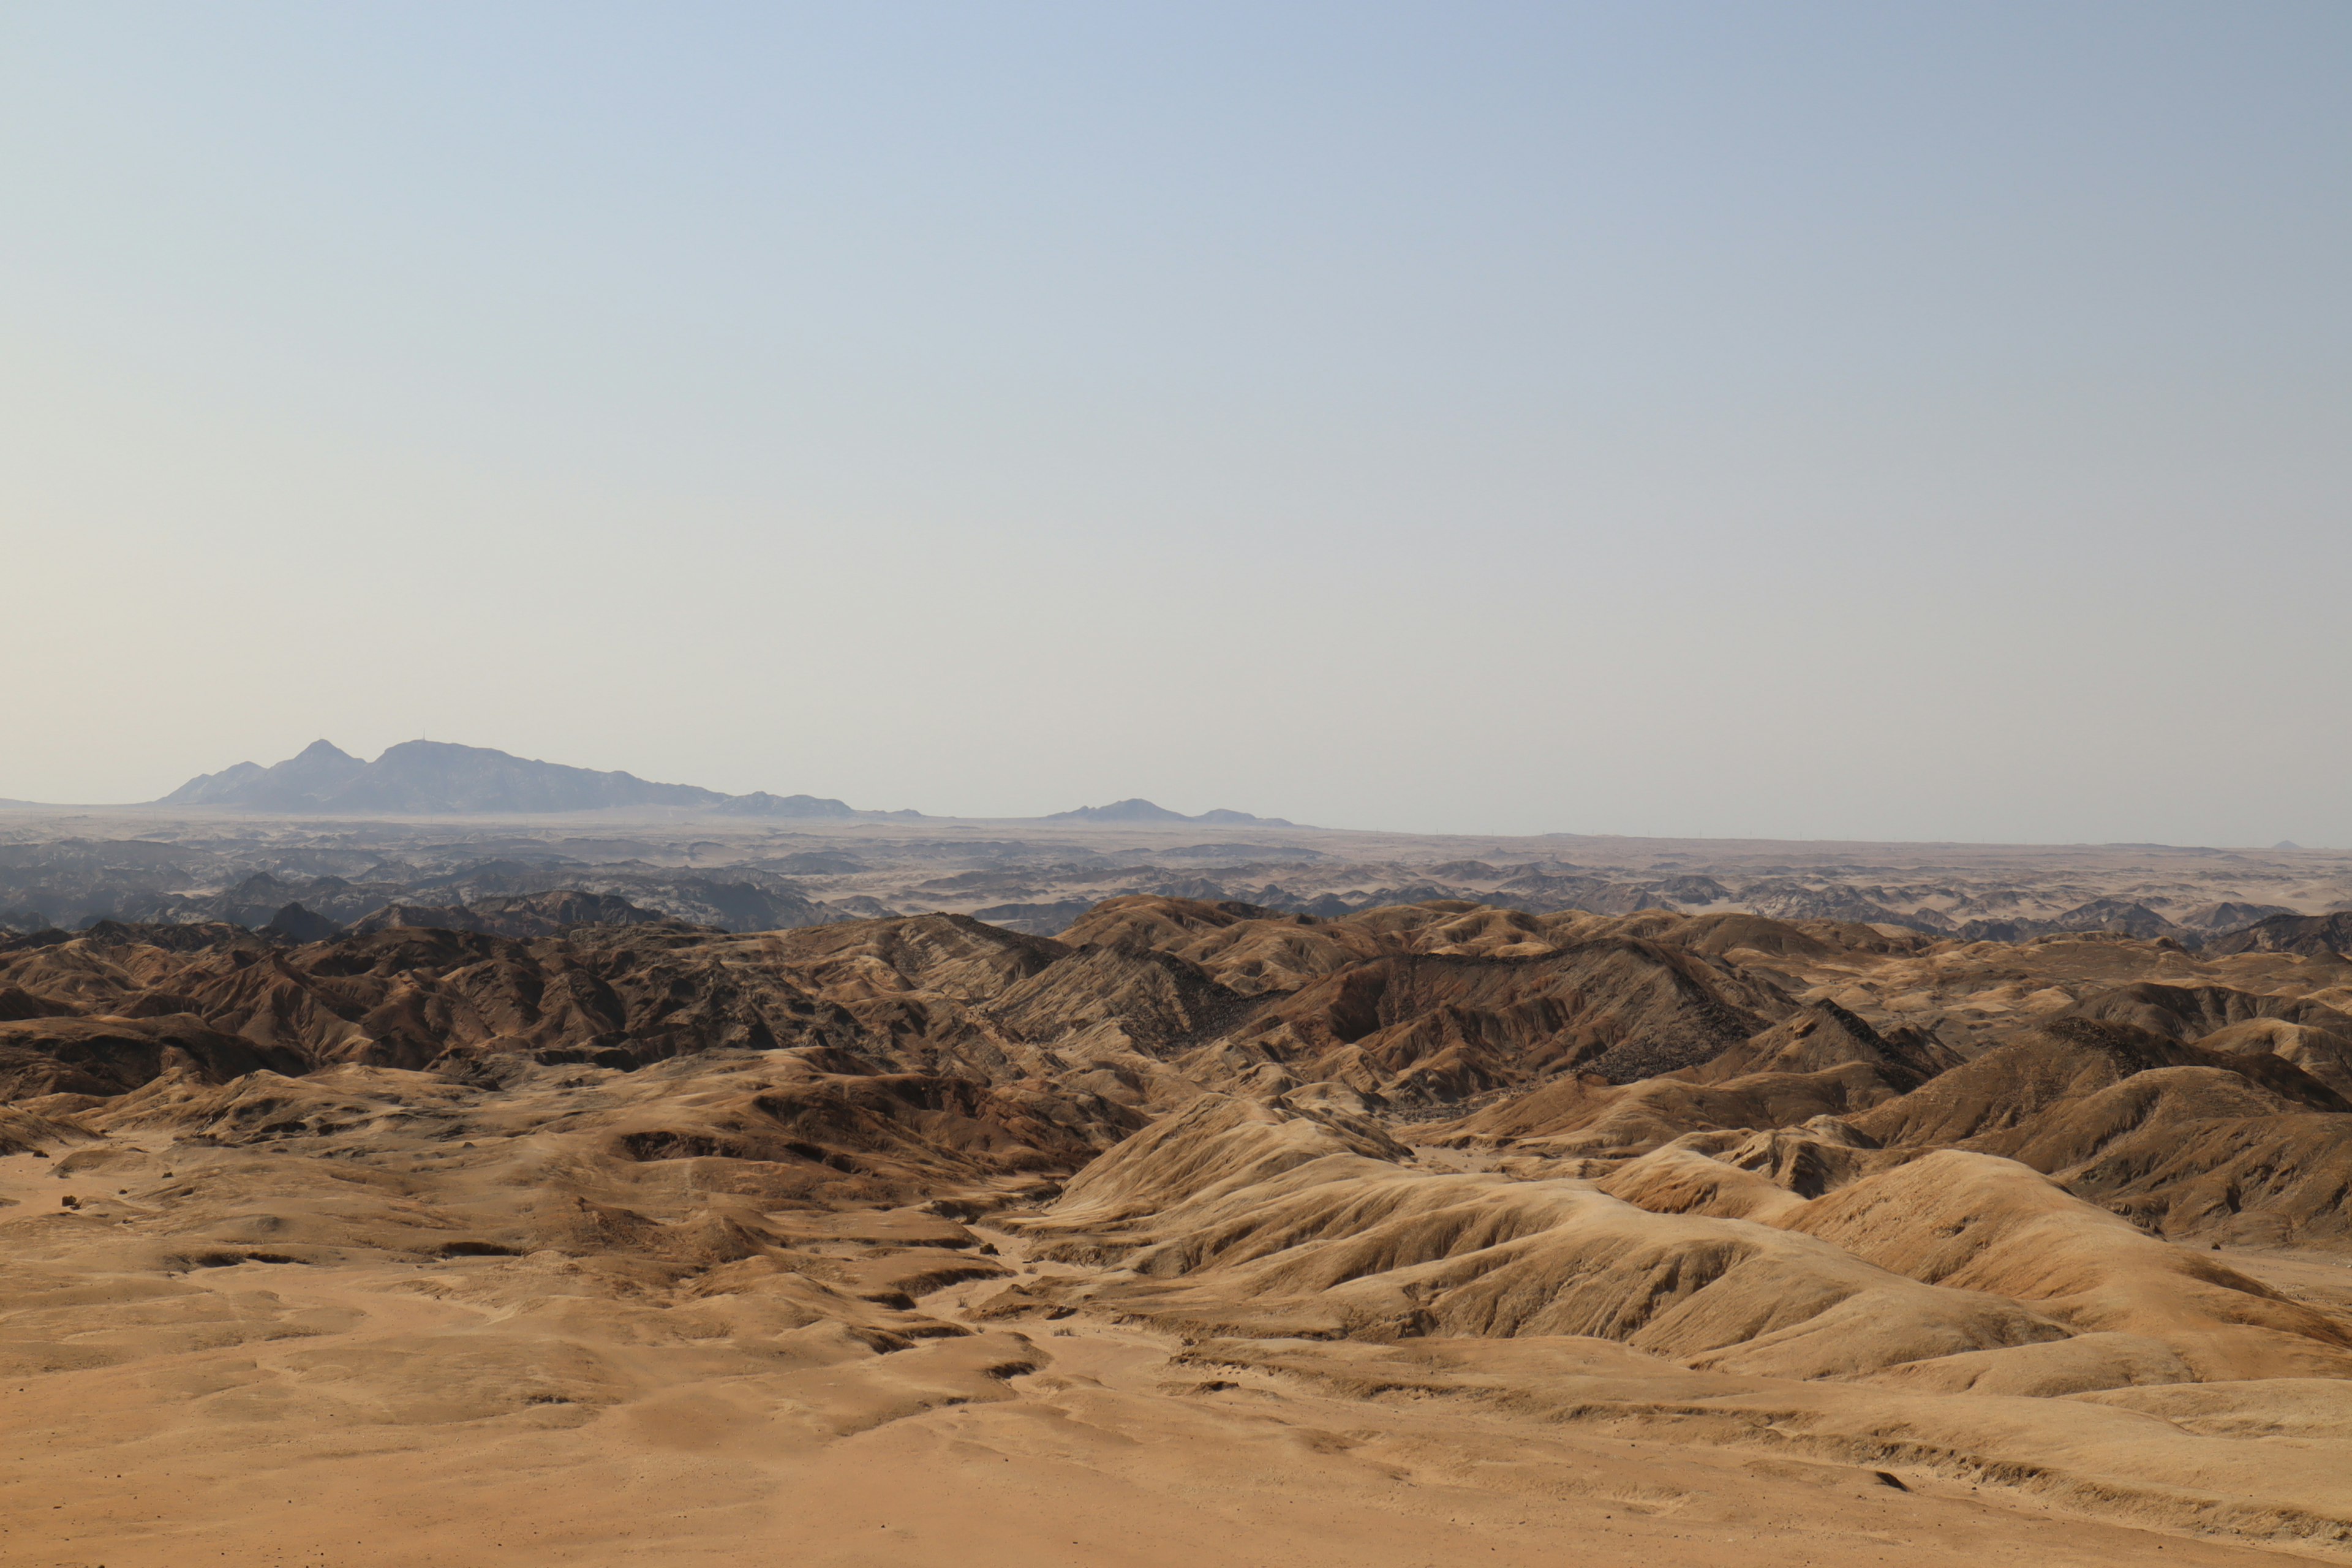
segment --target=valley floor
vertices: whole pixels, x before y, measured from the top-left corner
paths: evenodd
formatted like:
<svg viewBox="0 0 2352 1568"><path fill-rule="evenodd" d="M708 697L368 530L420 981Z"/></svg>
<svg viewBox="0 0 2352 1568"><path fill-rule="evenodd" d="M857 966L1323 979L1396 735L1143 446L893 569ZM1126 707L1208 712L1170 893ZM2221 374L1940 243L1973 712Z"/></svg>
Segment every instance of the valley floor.
<svg viewBox="0 0 2352 1568"><path fill-rule="evenodd" d="M1593 1564L1597 1568L1716 1564L2234 1564L2338 1557L2316 1542L2219 1538L2170 1527L2148 1500L2113 1499L2094 1510L2041 1485L1895 1458L1862 1463L1688 1396L1689 1373L1602 1340L1454 1341L1434 1358L1381 1372L1399 1346L1259 1342L1248 1365L1223 1363L1171 1335L1087 1310L1006 1324L986 1308L1011 1287L1085 1285L1096 1269L1025 1262L1016 1236L978 1226L1013 1276L945 1285L914 1303L932 1318L971 1330L880 1356L782 1355L764 1369L697 1342L698 1326L599 1306L551 1316L528 1284L551 1259L458 1257L427 1264L243 1262L195 1270L171 1307L121 1278L83 1279L68 1291L79 1329L10 1345L5 1468L0 1468L0 1563L46 1567L173 1568L206 1562L329 1568L446 1568L474 1563L940 1565ZM0 1196L55 1207L46 1161L0 1159ZM2352 1270L2334 1261L2231 1258L2341 1294ZM1992 1419L2032 1426L2052 1401L1983 1399ZM2308 1438L2211 1436L2192 1440L2217 1448L2313 1447ZM902 1254L887 1243L845 1252L886 1260ZM1822 1384L1793 1384L1790 1397L1820 1404Z"/></svg>

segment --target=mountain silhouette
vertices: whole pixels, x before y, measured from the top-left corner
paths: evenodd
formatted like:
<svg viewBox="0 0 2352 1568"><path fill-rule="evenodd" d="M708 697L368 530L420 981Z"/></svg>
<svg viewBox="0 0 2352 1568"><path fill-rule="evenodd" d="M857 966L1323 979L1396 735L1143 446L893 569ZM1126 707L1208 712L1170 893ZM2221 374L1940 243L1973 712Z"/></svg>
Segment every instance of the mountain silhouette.
<svg viewBox="0 0 2352 1568"><path fill-rule="evenodd" d="M1043 820L1119 824L1163 823L1175 824L1293 827L1297 825L1284 819L1262 817L1235 810L1218 808L1192 816L1179 813L1137 796L1101 806L1086 806L1050 815Z"/></svg>
<svg viewBox="0 0 2352 1568"><path fill-rule="evenodd" d="M419 740L394 745L372 763L362 763L322 739L285 762L265 768L249 762L193 779L155 804L289 812L359 812L414 815L568 812L625 806L710 806L730 799L721 793L688 785L651 783L625 772L603 772L521 758L492 749Z"/></svg>

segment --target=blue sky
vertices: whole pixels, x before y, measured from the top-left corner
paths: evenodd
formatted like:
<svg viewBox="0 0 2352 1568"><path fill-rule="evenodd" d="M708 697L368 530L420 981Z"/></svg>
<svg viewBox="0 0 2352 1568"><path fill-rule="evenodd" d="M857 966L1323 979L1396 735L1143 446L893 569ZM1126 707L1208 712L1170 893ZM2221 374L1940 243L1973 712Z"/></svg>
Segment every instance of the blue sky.
<svg viewBox="0 0 2352 1568"><path fill-rule="evenodd" d="M420 733L660 778L979 815L1024 815L1130 795L1349 826L1464 831L2352 844L2346 589L2352 584L2352 7L2037 5L5 6L0 22L0 538L12 599L0 796L123 801L325 735L362 754Z"/></svg>

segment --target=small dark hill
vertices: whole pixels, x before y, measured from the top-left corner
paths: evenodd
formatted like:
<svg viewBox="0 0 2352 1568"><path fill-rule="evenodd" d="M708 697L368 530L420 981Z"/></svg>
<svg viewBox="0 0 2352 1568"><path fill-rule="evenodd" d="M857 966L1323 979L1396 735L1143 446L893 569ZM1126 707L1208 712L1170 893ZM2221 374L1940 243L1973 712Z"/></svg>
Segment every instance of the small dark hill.
<svg viewBox="0 0 2352 1568"><path fill-rule="evenodd" d="M145 1018L42 1016L0 1024L0 1101L58 1093L111 1096L137 1088L174 1066L193 1073L205 1082L220 1083L262 1068L298 1075L310 1066L298 1053L225 1033L198 1017L183 1013Z"/></svg>
<svg viewBox="0 0 2352 1568"><path fill-rule="evenodd" d="M2316 957L2345 957L2352 954L2352 911L2340 910L2320 915L2282 915L2270 917L2209 944L2206 952L2219 955L2250 952L2287 952Z"/></svg>
<svg viewBox="0 0 2352 1568"><path fill-rule="evenodd" d="M435 929L522 939L557 935L578 927L593 925L635 925L660 922L667 917L612 895L562 889L541 893L486 899L468 904L444 906L387 905L352 926L352 935L362 936L396 929Z"/></svg>

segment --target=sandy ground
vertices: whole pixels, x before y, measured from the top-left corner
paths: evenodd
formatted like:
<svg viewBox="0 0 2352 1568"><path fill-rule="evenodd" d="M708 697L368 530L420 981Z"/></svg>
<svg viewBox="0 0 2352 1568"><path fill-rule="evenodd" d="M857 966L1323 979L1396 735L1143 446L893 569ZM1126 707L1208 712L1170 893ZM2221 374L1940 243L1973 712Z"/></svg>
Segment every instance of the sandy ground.
<svg viewBox="0 0 2352 1568"><path fill-rule="evenodd" d="M556 1376L581 1337L551 1335L470 1289L520 1260L482 1258L332 1268L252 1263L193 1271L184 1282L203 1294L174 1321L272 1321L268 1335L139 1336L139 1310L94 1283L86 1331L68 1315L44 1344L10 1344L0 1466L0 1563L169 1568L211 1561L242 1565L681 1564L1239 1564L1710 1565L2252 1563L2307 1554L2186 1538L2060 1512L2017 1489L1985 1489L1914 1470L1891 1486L1871 1470L1663 1436L1634 1423L1530 1422L1443 1397L1336 1397L1297 1377L1181 1364L1172 1338L1083 1314L924 1342L895 1354L761 1373L719 1361L694 1376L673 1346L637 1343L609 1321L591 1325L599 1354L633 1375L620 1396L469 1416L462 1384L474 1375ZM58 1185L43 1161L0 1159L0 1192L26 1217L55 1207ZM953 1322L1003 1280L934 1291L921 1307ZM423 1342L493 1345L514 1359L416 1354ZM77 1346L110 1347L110 1364L75 1364ZM95 1202L75 1223L121 1224ZM1013 1238L984 1232L1020 1268Z"/></svg>

